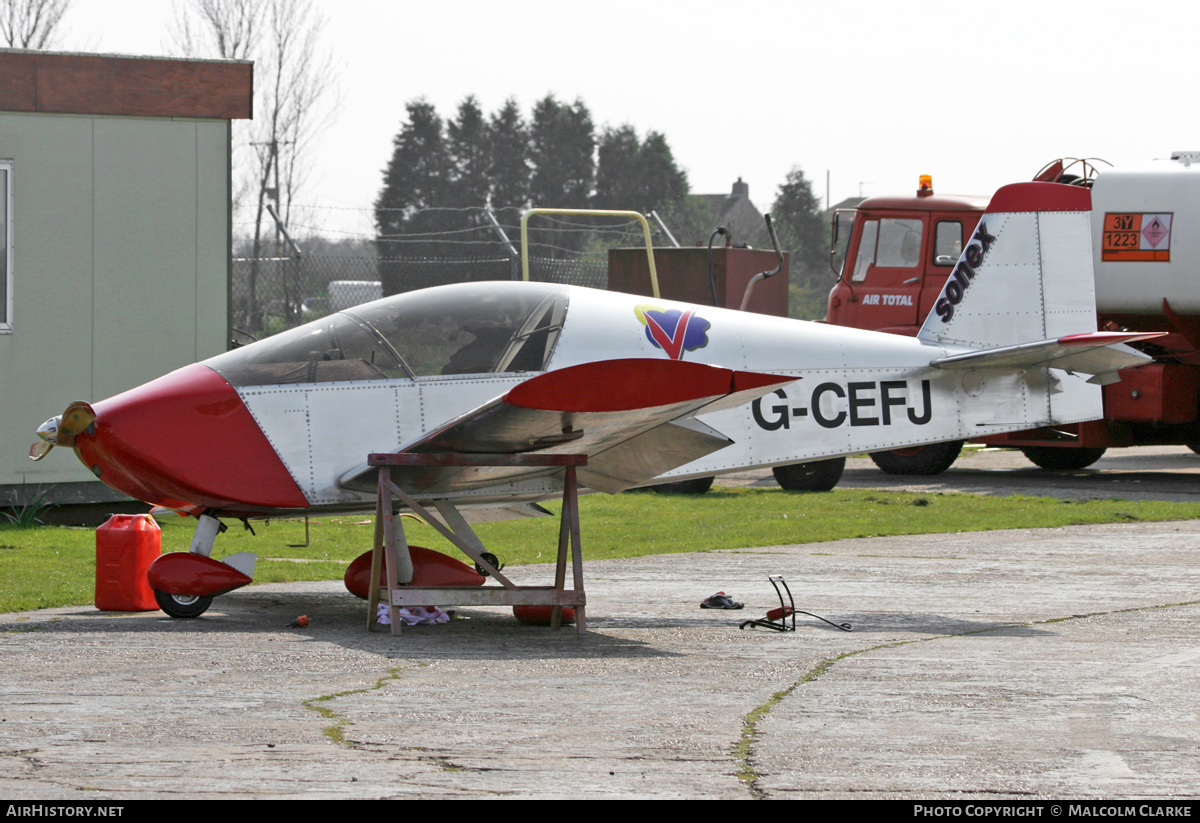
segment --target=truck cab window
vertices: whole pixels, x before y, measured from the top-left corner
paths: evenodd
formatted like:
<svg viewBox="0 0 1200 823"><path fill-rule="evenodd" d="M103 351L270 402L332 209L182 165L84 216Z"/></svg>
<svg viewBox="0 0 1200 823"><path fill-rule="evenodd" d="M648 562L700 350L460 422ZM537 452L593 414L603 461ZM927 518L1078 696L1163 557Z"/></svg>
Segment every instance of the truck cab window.
<svg viewBox="0 0 1200 823"><path fill-rule="evenodd" d="M833 218L834 223L833 234L834 239L831 245L831 267L839 278L843 276L850 241L853 233L855 212L840 210L835 211Z"/></svg>
<svg viewBox="0 0 1200 823"><path fill-rule="evenodd" d="M894 268L913 268L919 264L922 238L922 222L918 219L885 219L880 221L880 226L876 266Z"/></svg>
<svg viewBox="0 0 1200 823"><path fill-rule="evenodd" d="M874 263L876 243L878 235L879 220L869 220L864 223L855 261L852 277L853 282L862 282L865 278L869 267Z"/></svg>
<svg viewBox="0 0 1200 823"><path fill-rule="evenodd" d="M853 282L861 282L865 279L869 269L873 267L900 268L915 268L920 263L923 223L920 219L888 219L870 220L864 223L852 277Z"/></svg>
<svg viewBox="0 0 1200 823"><path fill-rule="evenodd" d="M934 255L934 266L952 266L958 259L962 251L962 223L958 221L941 220L937 222L935 234Z"/></svg>

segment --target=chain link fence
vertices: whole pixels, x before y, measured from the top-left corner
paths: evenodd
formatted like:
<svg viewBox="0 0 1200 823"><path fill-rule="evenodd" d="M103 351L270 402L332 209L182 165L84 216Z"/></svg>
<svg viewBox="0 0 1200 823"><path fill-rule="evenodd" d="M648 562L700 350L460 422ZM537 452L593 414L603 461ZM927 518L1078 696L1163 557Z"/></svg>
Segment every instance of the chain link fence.
<svg viewBox="0 0 1200 823"><path fill-rule="evenodd" d="M371 242L358 242L340 254L321 253L337 245L319 237L298 241L299 254L281 252L273 256L234 256L232 263L232 325L239 342L246 342L240 331L258 339L383 296L452 283L520 279L521 210L473 208L430 208L406 216L408 230L375 236ZM624 246L643 247L645 240L640 224L625 217L597 216L569 217L539 215L528 227L527 248L531 280L603 289L608 287L607 249ZM426 225L424 232L414 229L419 224Z"/></svg>
<svg viewBox="0 0 1200 823"><path fill-rule="evenodd" d="M232 262L232 307L233 329L259 339L382 296L451 283L521 279L520 262L505 254L451 258L417 257L382 258L365 256L235 257ZM571 258L531 257L530 280L604 288L608 287L607 256L594 254Z"/></svg>

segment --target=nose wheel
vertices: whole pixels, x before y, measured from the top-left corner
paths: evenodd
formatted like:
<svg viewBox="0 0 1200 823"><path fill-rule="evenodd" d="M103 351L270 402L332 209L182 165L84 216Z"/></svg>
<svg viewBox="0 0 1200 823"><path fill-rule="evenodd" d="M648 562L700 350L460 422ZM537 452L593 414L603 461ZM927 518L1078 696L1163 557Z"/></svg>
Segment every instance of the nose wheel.
<svg viewBox="0 0 1200 823"><path fill-rule="evenodd" d="M155 599L161 610L173 618L194 618L203 614L211 606L213 596L179 595L154 590Z"/></svg>
<svg viewBox="0 0 1200 823"><path fill-rule="evenodd" d="M209 609L214 597L234 590L252 582L256 557L253 553L241 552L229 556L219 561L210 557L215 539L226 527L218 518L206 513L199 517L192 543L188 552L169 552L158 557L147 569L146 575L157 604L165 613L174 618L197 618Z"/></svg>

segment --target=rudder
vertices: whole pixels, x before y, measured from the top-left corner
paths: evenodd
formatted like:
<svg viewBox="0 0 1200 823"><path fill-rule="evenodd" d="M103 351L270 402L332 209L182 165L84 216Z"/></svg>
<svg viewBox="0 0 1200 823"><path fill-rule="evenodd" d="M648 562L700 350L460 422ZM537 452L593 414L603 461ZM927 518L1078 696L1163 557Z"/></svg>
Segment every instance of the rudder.
<svg viewBox="0 0 1200 823"><path fill-rule="evenodd" d="M928 343L985 348L1008 346L1096 330L1096 320L1090 222L1091 201L1089 189L1053 183L1033 182L1006 186L997 190L917 336Z"/></svg>

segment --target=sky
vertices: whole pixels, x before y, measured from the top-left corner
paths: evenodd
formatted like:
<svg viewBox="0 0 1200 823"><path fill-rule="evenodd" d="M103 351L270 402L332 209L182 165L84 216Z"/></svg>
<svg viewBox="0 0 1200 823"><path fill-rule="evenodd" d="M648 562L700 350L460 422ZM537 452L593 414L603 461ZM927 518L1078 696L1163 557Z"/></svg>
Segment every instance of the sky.
<svg viewBox="0 0 1200 823"><path fill-rule="evenodd" d="M1029 179L1057 157L1099 157L1120 166L1200 147L1200 108L1192 103L1198 76L1192 8L1179 1L1106 5L1070 2L828 2L625 0L591 3L536 0L429 2L362 0L313 0L327 22L322 34L334 66L337 106L314 151L308 189L296 200L317 206L297 235L318 231L331 237L372 236L370 211L409 101L424 96L447 119L466 95L474 94L488 115L513 96L527 114L545 94L586 103L598 128L625 125L664 133L695 194L727 192L740 176L760 210L767 211L790 169L801 168L821 200L915 191L920 174L931 174L940 193L989 194L1003 184ZM166 54L174 4L168 0L73 0L56 47L60 50L134 54Z"/></svg>

